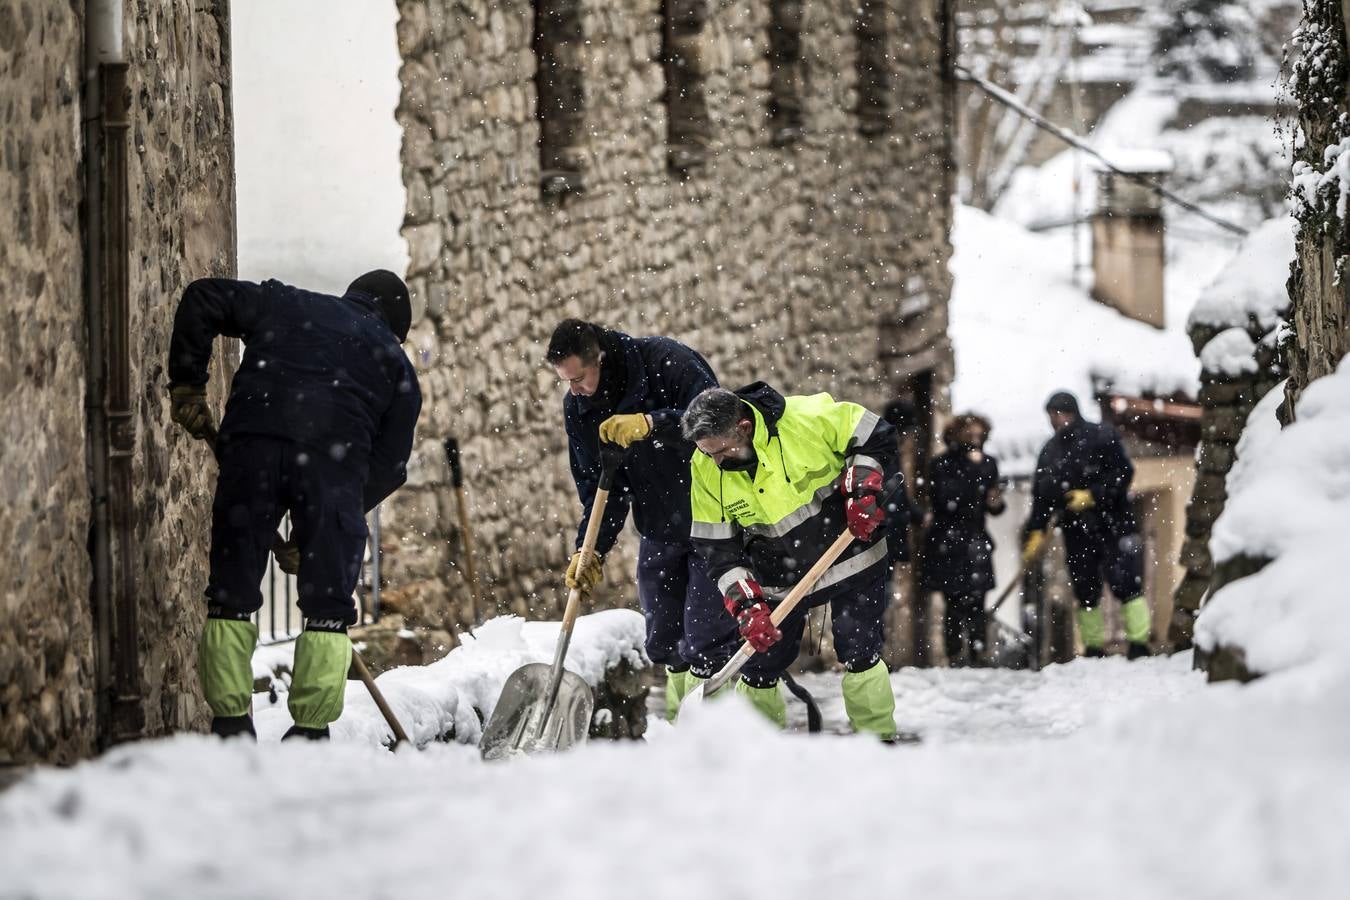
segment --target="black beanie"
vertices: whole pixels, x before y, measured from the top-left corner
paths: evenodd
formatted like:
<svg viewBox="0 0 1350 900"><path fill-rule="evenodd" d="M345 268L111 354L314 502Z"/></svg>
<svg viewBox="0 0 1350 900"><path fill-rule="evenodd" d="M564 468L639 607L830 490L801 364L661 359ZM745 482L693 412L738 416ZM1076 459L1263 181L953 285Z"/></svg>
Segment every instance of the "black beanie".
<svg viewBox="0 0 1350 900"><path fill-rule="evenodd" d="M411 323L411 309L408 289L403 280L391 271L378 268L360 276L349 285L348 291L365 293L376 299L386 322L402 344L406 340Z"/></svg>
<svg viewBox="0 0 1350 900"><path fill-rule="evenodd" d="M1045 407L1046 412L1055 412L1071 414L1075 416L1080 416L1078 403L1074 395L1066 391L1058 391L1051 395L1046 402Z"/></svg>

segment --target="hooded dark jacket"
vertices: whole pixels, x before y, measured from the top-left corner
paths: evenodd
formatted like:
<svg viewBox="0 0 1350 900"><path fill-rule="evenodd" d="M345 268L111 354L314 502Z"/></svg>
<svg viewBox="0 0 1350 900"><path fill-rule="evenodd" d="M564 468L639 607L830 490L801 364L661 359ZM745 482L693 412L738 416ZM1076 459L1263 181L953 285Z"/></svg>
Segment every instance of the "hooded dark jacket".
<svg viewBox="0 0 1350 900"><path fill-rule="evenodd" d="M221 335L244 340L244 356L234 376L219 436L224 444L236 436L261 435L288 440L340 463L364 480L364 505L368 511L406 481L406 469L422 399L414 370L372 296L355 291L338 297L311 292L272 280L260 283L214 278L194 281L186 289L177 310L169 352L169 376L173 385L205 385L214 337Z"/></svg>
<svg viewBox="0 0 1350 900"><path fill-rule="evenodd" d="M891 476L898 469L894 428L858 404L836 401L827 394L786 397L760 381L735 391L753 412L755 431L751 441L758 461L754 472L721 470L711 458L701 454L693 459L693 543L723 595L738 578L753 578L774 598L780 600L847 528L844 499L839 488L840 475L848 464L864 465ZM870 542L854 541L810 592L823 598L885 577L888 570L888 528L879 528ZM906 507L890 505L888 515L905 515Z"/></svg>
<svg viewBox="0 0 1350 900"><path fill-rule="evenodd" d="M688 403L701 391L719 385L705 358L685 345L665 337L636 338L608 329L600 335L607 362L602 363L601 393L612 391L619 399L609 408L597 405L597 399L570 394L564 396L563 410L571 470L584 512L575 538L578 549L582 542L600 475L599 425L615 414L646 413L652 417L652 435L631 445L611 492L597 539L597 552L603 555L613 548L631 507L636 529L643 537L667 543L687 543L690 529L689 462L695 447L681 436L679 422ZM622 365L612 363L616 355Z"/></svg>

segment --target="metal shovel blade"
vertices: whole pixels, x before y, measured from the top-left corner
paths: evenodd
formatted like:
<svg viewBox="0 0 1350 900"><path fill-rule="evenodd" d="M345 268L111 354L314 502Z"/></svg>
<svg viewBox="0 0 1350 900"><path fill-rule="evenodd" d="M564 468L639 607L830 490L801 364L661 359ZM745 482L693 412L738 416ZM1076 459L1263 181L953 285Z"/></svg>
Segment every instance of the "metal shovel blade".
<svg viewBox="0 0 1350 900"><path fill-rule="evenodd" d="M503 759L519 754L565 750L587 738L594 703L590 686L577 674L564 670L553 707L546 721L542 721L552 666L542 663L532 663L519 668L509 676L480 740L480 753L485 760Z"/></svg>

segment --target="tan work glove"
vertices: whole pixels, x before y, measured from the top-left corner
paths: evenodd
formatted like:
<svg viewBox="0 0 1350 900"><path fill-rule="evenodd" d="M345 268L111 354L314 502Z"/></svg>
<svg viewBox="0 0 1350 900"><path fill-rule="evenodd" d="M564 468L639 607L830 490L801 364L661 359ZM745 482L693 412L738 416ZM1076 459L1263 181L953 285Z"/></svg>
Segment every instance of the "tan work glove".
<svg viewBox="0 0 1350 900"><path fill-rule="evenodd" d="M214 416L207 402L205 386L177 385L170 388L171 403L170 418L195 439L205 439L215 431Z"/></svg>
<svg viewBox="0 0 1350 900"><path fill-rule="evenodd" d="M565 576L566 586L570 589L578 589L584 594L589 594L597 584L601 581L603 573L603 558L597 554L592 553L584 567L581 566L582 551L577 551L571 558Z"/></svg>
<svg viewBox="0 0 1350 900"><path fill-rule="evenodd" d="M274 536L272 547L272 552L276 560L277 565L286 575L297 575L299 570L301 555L294 538L282 539L279 533Z"/></svg>
<svg viewBox="0 0 1350 900"><path fill-rule="evenodd" d="M1095 501L1090 490L1084 489L1074 489L1066 492L1066 508L1073 513L1080 513L1094 506Z"/></svg>
<svg viewBox="0 0 1350 900"><path fill-rule="evenodd" d="M600 439L627 448L636 441L644 440L650 436L652 428L651 417L645 414L618 414L610 417L603 421L599 428Z"/></svg>
<svg viewBox="0 0 1350 900"><path fill-rule="evenodd" d="M1043 544L1045 540L1045 532L1038 530L1032 532L1026 537L1021 556L1023 567L1031 565L1039 555Z"/></svg>

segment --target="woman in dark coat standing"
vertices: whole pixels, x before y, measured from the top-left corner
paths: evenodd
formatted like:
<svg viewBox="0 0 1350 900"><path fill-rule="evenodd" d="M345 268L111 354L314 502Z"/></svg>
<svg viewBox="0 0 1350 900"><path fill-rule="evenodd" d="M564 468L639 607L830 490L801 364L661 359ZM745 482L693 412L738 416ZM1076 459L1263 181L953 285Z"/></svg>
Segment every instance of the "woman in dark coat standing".
<svg viewBox="0 0 1350 900"><path fill-rule="evenodd" d="M932 520L924 544L921 568L921 586L924 591L941 591L945 601L944 643L949 665L958 666L963 660L963 646L973 663L981 662L986 636L985 594L994 586L992 558L993 542L986 527L986 515L999 515L1004 509L996 461L982 450L990 431L989 421L977 415L967 414L955 417L942 434L947 450L930 463L928 484L932 508Z"/></svg>

